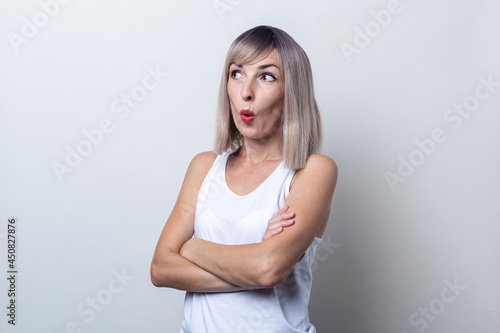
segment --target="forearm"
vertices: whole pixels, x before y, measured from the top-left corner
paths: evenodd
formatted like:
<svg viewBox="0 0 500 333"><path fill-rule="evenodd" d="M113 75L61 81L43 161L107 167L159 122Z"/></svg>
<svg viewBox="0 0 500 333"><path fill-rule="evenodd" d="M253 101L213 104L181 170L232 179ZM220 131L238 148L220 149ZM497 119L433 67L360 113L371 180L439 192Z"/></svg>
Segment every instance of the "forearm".
<svg viewBox="0 0 500 333"><path fill-rule="evenodd" d="M161 258L155 257L151 266L151 276L153 284L158 287L168 287L186 291L199 292L224 292L241 291L246 289L230 283L216 276L183 257L179 254L169 250L168 253L164 253Z"/></svg>
<svg viewBox="0 0 500 333"><path fill-rule="evenodd" d="M192 238L185 243L181 249L181 255L207 271L228 282L244 288L260 288L272 286L279 282L283 281L289 273L289 271L283 276L275 277L272 265L272 255L266 247L264 242L260 243L240 245L223 245L196 238Z"/></svg>

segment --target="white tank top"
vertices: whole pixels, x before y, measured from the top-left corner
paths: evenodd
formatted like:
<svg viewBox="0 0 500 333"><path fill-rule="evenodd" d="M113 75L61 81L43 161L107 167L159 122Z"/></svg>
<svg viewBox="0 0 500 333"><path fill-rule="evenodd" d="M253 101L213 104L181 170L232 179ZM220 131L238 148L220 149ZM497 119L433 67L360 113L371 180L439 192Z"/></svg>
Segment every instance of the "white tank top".
<svg viewBox="0 0 500 333"><path fill-rule="evenodd" d="M263 333L316 332L315 328L309 321L308 306L312 281L312 265L315 251L321 239L315 238L307 250L304 257L297 263L286 281L272 288L226 293L201 293L187 292L184 307L184 318L180 329L180 333ZM216 158L202 185L198 194L194 227L194 237L228 245L256 243L261 242L269 221L285 203L288 194L291 180L295 172L285 167L283 161L267 179L253 191L246 195L236 195L228 186L225 179L226 162L231 152L226 152Z"/></svg>

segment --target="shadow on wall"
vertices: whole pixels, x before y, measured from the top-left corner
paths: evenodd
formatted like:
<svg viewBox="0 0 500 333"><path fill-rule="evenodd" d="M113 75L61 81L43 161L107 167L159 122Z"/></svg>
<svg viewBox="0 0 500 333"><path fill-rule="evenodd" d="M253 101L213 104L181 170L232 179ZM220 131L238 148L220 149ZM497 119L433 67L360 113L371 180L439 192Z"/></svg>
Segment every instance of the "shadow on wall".
<svg viewBox="0 0 500 333"><path fill-rule="evenodd" d="M367 232L366 223L375 219L369 208L373 203L362 203L362 193L364 189L358 187L358 182L348 178L355 176L347 170L343 172L340 166L339 179L334 195L329 223L315 256L315 268L313 265L313 284L309 308L310 320L314 325L319 333L328 333L332 332L353 333L365 332L376 333L373 326L368 321L375 316L371 308L376 301L372 298L373 293L367 279L370 274L370 268L366 266L367 256L365 249L376 247L376 240ZM336 154L335 159L340 161L342 152ZM367 329L359 332L360 328Z"/></svg>

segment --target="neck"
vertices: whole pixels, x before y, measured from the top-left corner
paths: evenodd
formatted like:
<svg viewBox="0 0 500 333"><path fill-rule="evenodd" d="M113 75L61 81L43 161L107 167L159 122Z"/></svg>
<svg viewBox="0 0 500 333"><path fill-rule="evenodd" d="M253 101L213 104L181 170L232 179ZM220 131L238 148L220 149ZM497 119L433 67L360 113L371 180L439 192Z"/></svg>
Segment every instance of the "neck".
<svg viewBox="0 0 500 333"><path fill-rule="evenodd" d="M267 160L282 160L282 143L281 136L276 135L272 137L265 139L255 139L243 138L243 142L242 146L238 152L238 156L248 161L248 162L257 163Z"/></svg>

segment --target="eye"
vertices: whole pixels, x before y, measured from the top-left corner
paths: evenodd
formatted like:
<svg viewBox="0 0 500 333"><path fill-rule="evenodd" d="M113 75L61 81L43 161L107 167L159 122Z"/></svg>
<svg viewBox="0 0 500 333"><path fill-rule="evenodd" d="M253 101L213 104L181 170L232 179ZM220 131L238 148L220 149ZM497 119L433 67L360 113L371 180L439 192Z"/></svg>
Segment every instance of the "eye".
<svg viewBox="0 0 500 333"><path fill-rule="evenodd" d="M242 76L241 72L237 70L232 70L230 76L233 78L238 79L242 77Z"/></svg>
<svg viewBox="0 0 500 333"><path fill-rule="evenodd" d="M267 73L266 73L261 76L261 77L264 81L271 82L276 80L276 77L274 75Z"/></svg>

